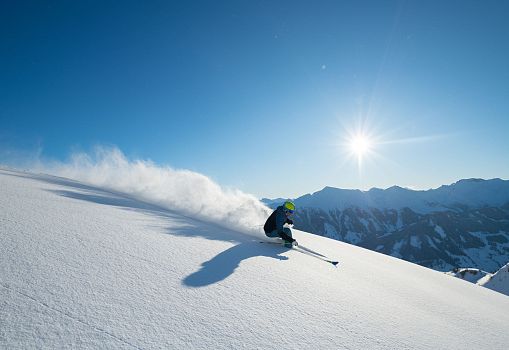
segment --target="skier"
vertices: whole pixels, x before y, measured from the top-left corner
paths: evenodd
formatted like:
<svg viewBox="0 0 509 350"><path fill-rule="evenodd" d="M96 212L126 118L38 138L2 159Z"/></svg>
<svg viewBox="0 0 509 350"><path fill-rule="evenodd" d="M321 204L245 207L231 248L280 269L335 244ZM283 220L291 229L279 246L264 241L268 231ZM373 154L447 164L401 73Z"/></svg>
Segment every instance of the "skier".
<svg viewBox="0 0 509 350"><path fill-rule="evenodd" d="M283 226L286 223L293 226L293 221L288 217L293 214L295 210L295 206L293 202L287 201L282 205L277 207L269 217L264 225L264 229L266 236L272 238L279 237L283 239L285 247L290 247L298 245L297 241L293 239L291 229Z"/></svg>

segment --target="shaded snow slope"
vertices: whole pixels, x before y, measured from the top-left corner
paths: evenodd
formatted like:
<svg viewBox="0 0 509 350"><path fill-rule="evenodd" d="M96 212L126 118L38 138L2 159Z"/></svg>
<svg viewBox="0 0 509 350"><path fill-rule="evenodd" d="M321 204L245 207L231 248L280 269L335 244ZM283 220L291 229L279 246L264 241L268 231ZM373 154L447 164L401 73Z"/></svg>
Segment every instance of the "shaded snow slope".
<svg viewBox="0 0 509 350"><path fill-rule="evenodd" d="M509 322L509 297L410 263L340 242L297 231L295 235L301 244L341 261L339 269L297 251L258 243L258 239L97 188L59 178L0 170L0 326L0 349L61 348L134 349L408 349L506 349L509 342L506 326Z"/></svg>

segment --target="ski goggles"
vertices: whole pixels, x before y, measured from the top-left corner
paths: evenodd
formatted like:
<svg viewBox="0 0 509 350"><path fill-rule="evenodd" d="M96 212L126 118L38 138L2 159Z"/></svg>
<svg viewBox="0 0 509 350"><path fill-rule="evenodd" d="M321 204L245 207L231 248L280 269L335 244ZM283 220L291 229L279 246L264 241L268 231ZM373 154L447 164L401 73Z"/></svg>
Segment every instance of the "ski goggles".
<svg viewBox="0 0 509 350"><path fill-rule="evenodd" d="M286 209L285 210L286 212L290 214L293 214L294 212L294 210Z"/></svg>

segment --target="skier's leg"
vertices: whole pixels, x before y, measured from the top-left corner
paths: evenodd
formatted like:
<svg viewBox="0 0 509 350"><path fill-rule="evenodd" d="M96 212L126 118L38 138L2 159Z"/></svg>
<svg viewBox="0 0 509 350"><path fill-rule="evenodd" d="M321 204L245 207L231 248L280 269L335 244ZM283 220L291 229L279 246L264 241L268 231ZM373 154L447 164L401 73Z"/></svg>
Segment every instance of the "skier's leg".
<svg viewBox="0 0 509 350"><path fill-rule="evenodd" d="M274 238L279 237L278 232L279 231L275 230L268 233L265 233L267 237Z"/></svg>
<svg viewBox="0 0 509 350"><path fill-rule="evenodd" d="M285 244L284 242L285 247L290 247L298 245L297 241L293 239L292 232L290 229L290 228L285 227L284 229L283 227L283 231L286 236L290 238L283 238L285 242Z"/></svg>
<svg viewBox="0 0 509 350"><path fill-rule="evenodd" d="M292 235L292 233L290 229L291 228L285 227L283 228L283 232L289 236L289 237L293 238Z"/></svg>

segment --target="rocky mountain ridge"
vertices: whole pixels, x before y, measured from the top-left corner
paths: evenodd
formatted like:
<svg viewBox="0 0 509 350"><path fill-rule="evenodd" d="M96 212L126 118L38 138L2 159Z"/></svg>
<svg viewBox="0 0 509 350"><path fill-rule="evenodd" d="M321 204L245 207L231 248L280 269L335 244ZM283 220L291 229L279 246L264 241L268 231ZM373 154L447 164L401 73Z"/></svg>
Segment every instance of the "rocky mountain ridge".
<svg viewBox="0 0 509 350"><path fill-rule="evenodd" d="M298 209L294 216L295 228L360 246L441 271L448 271L460 267L474 267L493 273L509 261L509 181L498 179L489 180L469 179L428 191L415 191L394 186L385 190L373 189L369 191L345 190L329 187L315 193L303 196L294 200ZM277 200L269 204L273 207L278 205Z"/></svg>

